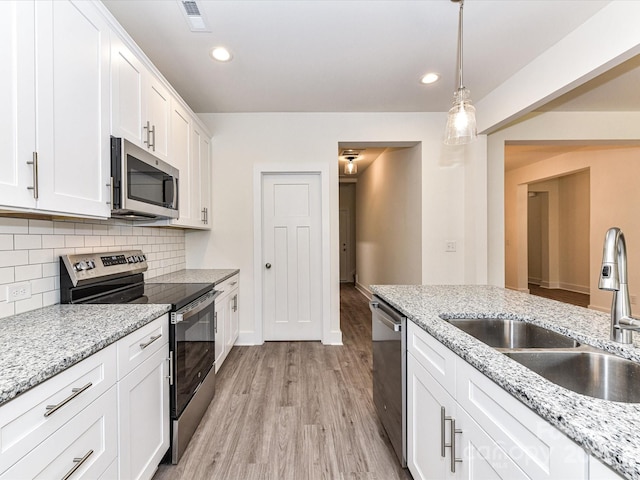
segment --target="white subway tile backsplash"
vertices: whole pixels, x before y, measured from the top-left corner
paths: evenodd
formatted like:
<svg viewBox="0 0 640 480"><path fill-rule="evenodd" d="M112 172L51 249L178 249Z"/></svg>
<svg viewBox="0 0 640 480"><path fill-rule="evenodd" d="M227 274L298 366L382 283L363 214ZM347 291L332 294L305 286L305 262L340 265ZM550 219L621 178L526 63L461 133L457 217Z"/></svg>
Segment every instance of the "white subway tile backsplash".
<svg viewBox="0 0 640 480"><path fill-rule="evenodd" d="M9 250L11 251L0 251L0 267L6 267L20 265L24 265L28 264L28 251L24 250L24 251Z"/></svg>
<svg viewBox="0 0 640 480"><path fill-rule="evenodd" d="M38 249L42 248L42 235L14 235L14 246L15 250L21 250Z"/></svg>
<svg viewBox="0 0 640 480"><path fill-rule="evenodd" d="M37 265L19 266L15 267L15 281L19 282L41 278L42 278L42 264L35 264Z"/></svg>
<svg viewBox="0 0 640 480"><path fill-rule="evenodd" d="M45 234L49 235L54 233L53 221L47 220L28 220L28 233L33 234Z"/></svg>
<svg viewBox="0 0 640 480"><path fill-rule="evenodd" d="M54 249L35 249L29 251L29 264L44 264L49 263L54 261Z"/></svg>
<svg viewBox="0 0 640 480"><path fill-rule="evenodd" d="M0 233L21 234L28 234L28 220L19 218L9 217L0 217Z"/></svg>
<svg viewBox="0 0 640 480"><path fill-rule="evenodd" d="M59 303L59 255L78 253L95 253L115 251L126 249L140 249L146 253L149 267L145 275L146 279L185 268L185 239L183 230L153 227L140 227L127 220L39 220L10 217L0 217L0 318L30 310ZM5 302L7 285L24 281L31 282L32 298L10 303Z"/></svg>
<svg viewBox="0 0 640 480"><path fill-rule="evenodd" d="M14 236L9 234L0 234L0 250L13 250L14 246Z"/></svg>

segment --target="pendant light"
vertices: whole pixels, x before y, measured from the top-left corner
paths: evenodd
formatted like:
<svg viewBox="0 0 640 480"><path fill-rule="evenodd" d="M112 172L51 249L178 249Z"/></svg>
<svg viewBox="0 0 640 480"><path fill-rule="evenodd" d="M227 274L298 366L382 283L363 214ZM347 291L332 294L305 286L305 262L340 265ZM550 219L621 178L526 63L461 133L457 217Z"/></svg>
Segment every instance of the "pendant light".
<svg viewBox="0 0 640 480"><path fill-rule="evenodd" d="M358 173L357 172L357 166L354 162L355 156L349 156L345 158L347 158L348 162L345 166L344 172L346 175L350 175Z"/></svg>
<svg viewBox="0 0 640 480"><path fill-rule="evenodd" d="M458 87L454 95L453 105L448 114L444 143L448 145L461 145L473 142L477 136L477 132L475 114L475 108L472 104L470 98L470 91L463 85L463 6L464 0L450 0L460 4L459 11L458 40L458 56L457 60L458 66Z"/></svg>

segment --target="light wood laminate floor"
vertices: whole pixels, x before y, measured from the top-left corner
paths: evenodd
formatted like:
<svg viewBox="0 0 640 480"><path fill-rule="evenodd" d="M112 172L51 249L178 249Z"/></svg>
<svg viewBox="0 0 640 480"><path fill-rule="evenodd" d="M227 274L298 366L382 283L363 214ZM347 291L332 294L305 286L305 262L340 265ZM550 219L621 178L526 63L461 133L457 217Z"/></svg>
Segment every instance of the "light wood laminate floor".
<svg viewBox="0 0 640 480"><path fill-rule="evenodd" d="M590 295L559 289L554 289L544 288L531 283L528 285L530 294L539 296L555 300L566 303L588 308L590 300Z"/></svg>
<svg viewBox="0 0 640 480"><path fill-rule="evenodd" d="M372 400L371 320L367 300L350 285L341 285L341 322L344 346L325 346L318 342L267 342L263 346L234 347L216 378L216 395L178 466L161 465L153 480L241 479L245 480L366 479L375 480L411 479L410 475L399 466L375 412Z"/></svg>

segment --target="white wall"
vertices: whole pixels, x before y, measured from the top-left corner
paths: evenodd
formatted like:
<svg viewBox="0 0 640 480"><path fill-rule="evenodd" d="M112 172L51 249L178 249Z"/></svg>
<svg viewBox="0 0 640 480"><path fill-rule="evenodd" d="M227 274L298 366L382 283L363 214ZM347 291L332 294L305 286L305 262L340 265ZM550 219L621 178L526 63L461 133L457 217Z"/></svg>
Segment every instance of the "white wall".
<svg viewBox="0 0 640 480"><path fill-rule="evenodd" d="M187 268L240 268L242 305L240 323L240 344L262 343L257 332L254 310L253 187L254 167L263 164L286 164L294 171L297 164L325 164L330 175L327 190L330 208L330 284L325 286L330 290L330 301L323 313L335 340L341 338L339 329L338 142L387 142L402 141L422 143L422 239L422 278L424 283L486 283L486 213L486 145L484 136L471 147L464 149L445 148L441 142L446 117L444 113L249 113L245 114L200 114L201 118L213 133L212 146L212 224L213 232L188 232L186 236ZM444 252L446 240L457 240L458 252L454 254Z"/></svg>
<svg viewBox="0 0 640 480"><path fill-rule="evenodd" d="M388 149L377 158L358 179L357 192L357 252L358 264L357 268L359 288L367 291L370 284L422 284L421 205L421 171L422 157L420 144L410 148Z"/></svg>
<svg viewBox="0 0 640 480"><path fill-rule="evenodd" d="M542 114L533 114L510 126L488 136L487 162L488 168L487 186L488 208L488 282L493 285L505 286L505 218L504 214L505 204L504 198L505 182L504 162L505 142L509 141L532 142L582 141L586 143L596 141L639 140L640 136L638 129L640 122L640 112L551 112ZM594 181L593 173L590 181Z"/></svg>
<svg viewBox="0 0 640 480"><path fill-rule="evenodd" d="M178 229L136 226L134 222L123 220L105 220L61 219L47 220L0 216L0 318L59 303L59 255L104 252L123 250L141 250L146 254L149 268L145 275L147 279L180 270L185 268L185 238L183 230ZM6 284L29 282L31 286L31 298L14 302L6 302Z"/></svg>

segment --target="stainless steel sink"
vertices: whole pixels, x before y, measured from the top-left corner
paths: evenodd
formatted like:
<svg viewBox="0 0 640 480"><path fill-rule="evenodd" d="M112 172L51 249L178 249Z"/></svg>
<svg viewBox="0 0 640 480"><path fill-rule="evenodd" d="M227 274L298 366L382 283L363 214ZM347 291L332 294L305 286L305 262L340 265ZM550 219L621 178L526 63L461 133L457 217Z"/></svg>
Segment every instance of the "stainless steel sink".
<svg viewBox="0 0 640 480"><path fill-rule="evenodd" d="M489 318L481 319L447 319L446 321L492 347L502 349L531 348L574 348L580 345L576 340L550 330L524 321Z"/></svg>
<svg viewBox="0 0 640 480"><path fill-rule="evenodd" d="M575 350L571 351L523 351L503 352L504 354L550 381L574 392L606 400L629 403L640 403L640 364L600 351L586 351Z"/></svg>

